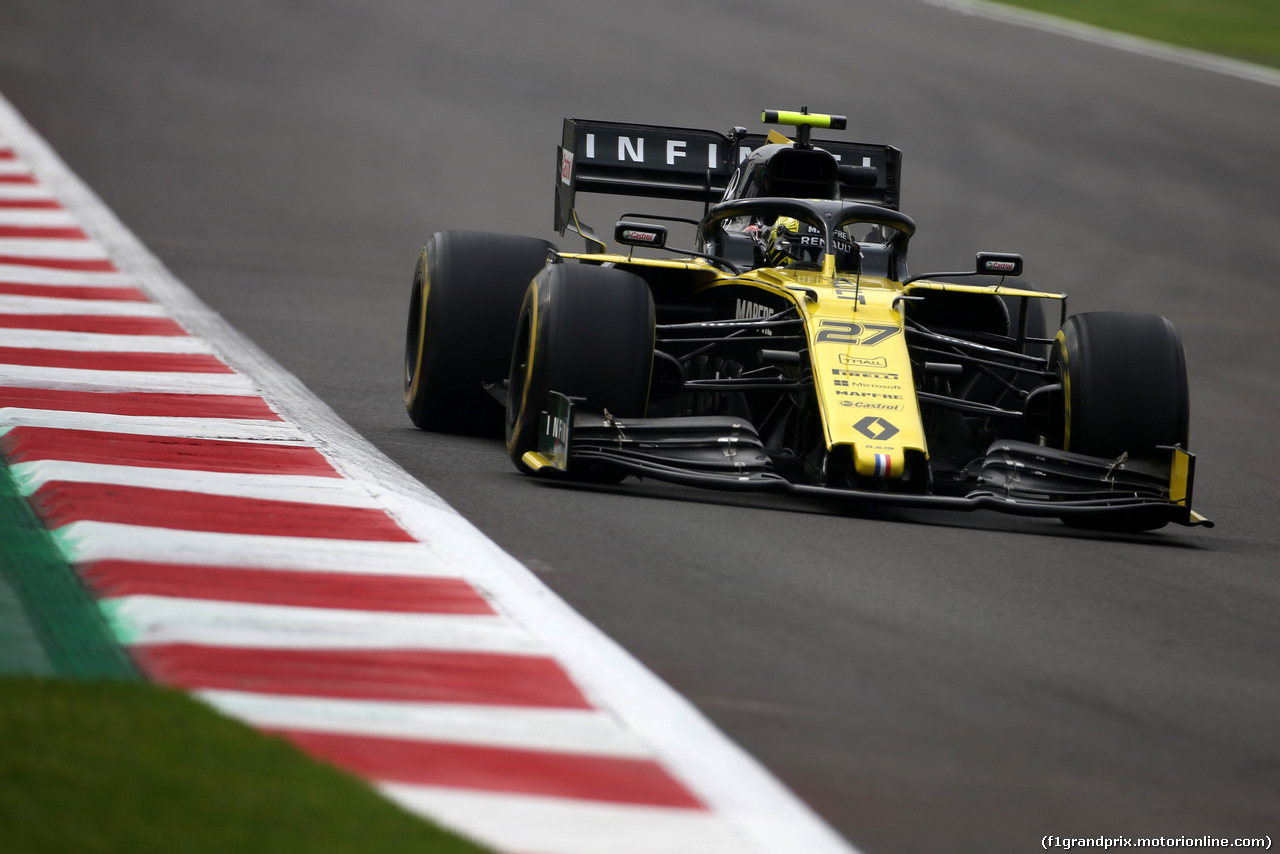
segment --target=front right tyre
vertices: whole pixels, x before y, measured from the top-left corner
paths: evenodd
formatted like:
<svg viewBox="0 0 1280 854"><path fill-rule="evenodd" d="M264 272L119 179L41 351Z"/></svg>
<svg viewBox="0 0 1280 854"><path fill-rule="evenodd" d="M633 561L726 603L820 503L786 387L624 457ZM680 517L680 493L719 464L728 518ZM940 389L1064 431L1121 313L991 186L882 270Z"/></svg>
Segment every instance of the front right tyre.
<svg viewBox="0 0 1280 854"><path fill-rule="evenodd" d="M529 471L522 459L526 452L538 449L539 420L551 391L579 399L577 405L584 410L624 418L645 416L652 373L655 323L654 304L647 283L637 275L617 269L582 264L558 263L548 266L531 281L519 313L509 372L506 430L508 454L519 470ZM576 472L587 477L602 472Z"/></svg>

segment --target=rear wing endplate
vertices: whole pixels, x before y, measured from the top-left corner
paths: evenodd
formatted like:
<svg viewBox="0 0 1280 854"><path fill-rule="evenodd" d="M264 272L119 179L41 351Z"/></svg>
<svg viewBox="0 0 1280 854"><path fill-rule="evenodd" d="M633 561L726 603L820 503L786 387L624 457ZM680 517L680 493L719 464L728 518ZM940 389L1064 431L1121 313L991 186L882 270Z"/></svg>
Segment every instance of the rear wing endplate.
<svg viewBox="0 0 1280 854"><path fill-rule="evenodd" d="M562 236L573 218L576 193L583 192L712 203L720 201L737 166L750 152L767 143L767 136L736 129L732 135L706 130L565 118L562 142L557 148L555 228ZM897 209L900 191L901 151L891 146L813 139L812 144L833 154L841 164L875 167L878 177L876 187L846 189L846 200L876 204Z"/></svg>

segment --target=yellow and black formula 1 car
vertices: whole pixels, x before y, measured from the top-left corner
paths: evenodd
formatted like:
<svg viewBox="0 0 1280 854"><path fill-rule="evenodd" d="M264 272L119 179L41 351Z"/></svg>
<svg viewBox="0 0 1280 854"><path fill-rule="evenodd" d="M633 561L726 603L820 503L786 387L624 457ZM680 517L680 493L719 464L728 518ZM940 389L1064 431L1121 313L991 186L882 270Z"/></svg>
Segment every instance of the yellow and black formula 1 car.
<svg viewBox="0 0 1280 854"><path fill-rule="evenodd" d="M421 252L411 292L404 379L406 408L417 427L439 431L496 432L505 401L507 451L518 469L536 475L610 482L634 475L696 486L799 494L882 504L966 510L985 508L1113 530L1149 530L1168 524L1212 524L1190 508L1195 459L1188 451L1188 386L1181 338L1168 320L1148 313L1104 312L1066 316L1065 296L1009 285L1023 271L1020 255L979 252L971 270L910 277L906 261L915 222L899 211L901 152L890 146L811 139L811 128L844 129L844 117L801 112L765 111L764 123L796 127L793 140L773 129L768 135L567 119L557 155L555 227L585 237L587 252L561 252L543 239L451 230L433 235ZM574 197L583 192L701 202L701 219L624 213L614 230L617 253L578 220ZM681 223L695 232L692 250L668 246L668 229Z"/></svg>

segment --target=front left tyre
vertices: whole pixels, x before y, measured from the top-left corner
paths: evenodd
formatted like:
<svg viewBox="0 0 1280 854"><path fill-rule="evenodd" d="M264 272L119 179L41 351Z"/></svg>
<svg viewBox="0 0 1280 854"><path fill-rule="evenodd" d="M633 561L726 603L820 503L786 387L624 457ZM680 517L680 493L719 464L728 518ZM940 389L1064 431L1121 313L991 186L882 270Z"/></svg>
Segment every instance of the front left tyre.
<svg viewBox="0 0 1280 854"><path fill-rule="evenodd" d="M1189 426L1189 396L1185 356L1180 338L1171 321L1157 315L1132 312L1093 312L1070 316L1056 337L1049 367L1062 381L1064 400L1061 442L1062 449L1092 456L1114 458L1126 452L1130 457L1155 457L1158 448L1178 444L1187 449Z"/></svg>
<svg viewBox="0 0 1280 854"><path fill-rule="evenodd" d="M1171 321L1157 315L1131 312L1095 312L1070 316L1057 335L1050 360L1050 369L1058 374L1062 389L1062 416L1059 435L1050 437L1050 442L1068 451L1110 459L1130 458L1167 459L1171 445L1189 446L1189 396L1185 356L1180 338ZM1132 532L1160 529L1170 521L1167 513L1158 508L1139 508L1103 516L1062 517L1063 522L1073 527Z"/></svg>
<svg viewBox="0 0 1280 854"><path fill-rule="evenodd" d="M499 382L505 378L520 305L528 285L555 247L547 241L520 236L468 231L445 231L431 235L419 256L411 291L404 360L404 402L410 418L418 428L440 432L500 435L502 428L501 408L485 391L484 382Z"/></svg>

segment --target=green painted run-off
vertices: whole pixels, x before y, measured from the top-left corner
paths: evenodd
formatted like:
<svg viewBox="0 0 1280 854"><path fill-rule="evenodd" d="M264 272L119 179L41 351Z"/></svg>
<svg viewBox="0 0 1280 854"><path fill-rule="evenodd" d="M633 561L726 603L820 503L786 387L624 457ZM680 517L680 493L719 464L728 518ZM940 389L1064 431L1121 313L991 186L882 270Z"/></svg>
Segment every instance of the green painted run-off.
<svg viewBox="0 0 1280 854"><path fill-rule="evenodd" d="M138 679L138 674L128 656L114 637L106 619L16 485L7 466L0 462L0 672L42 674L78 678Z"/></svg>

